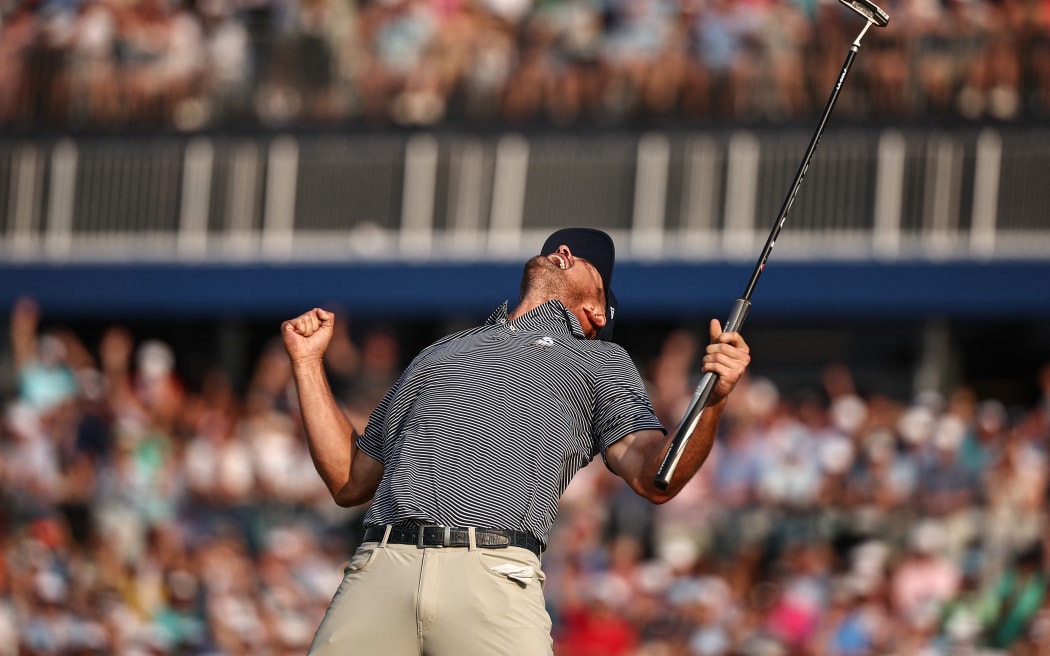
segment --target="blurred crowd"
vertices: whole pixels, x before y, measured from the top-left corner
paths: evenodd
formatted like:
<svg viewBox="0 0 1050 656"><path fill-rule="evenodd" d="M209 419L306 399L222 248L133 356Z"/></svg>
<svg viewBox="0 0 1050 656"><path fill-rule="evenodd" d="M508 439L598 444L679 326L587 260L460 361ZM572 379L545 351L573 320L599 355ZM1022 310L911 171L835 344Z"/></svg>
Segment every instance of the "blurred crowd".
<svg viewBox="0 0 1050 656"><path fill-rule="evenodd" d="M1040 399L1029 407L1010 407L961 387L946 395L929 390L903 401L858 390L847 367L831 364L816 391L784 394L772 380L752 375L733 393L712 458L679 497L662 506L649 505L596 461L569 485L544 561L547 591L558 656L795 656L1048 654L1050 642L1048 455L1050 444L1050 365L1039 372ZM302 435L286 356L277 339L264 346L242 385L217 369L188 385L174 349L161 340L136 336L124 325L107 326L94 344L67 328L42 322L42 308L27 298L10 309L0 440L0 656L89 655L286 655L303 653L360 537L361 511L337 508L314 472ZM334 390L358 426L400 372L405 355L396 334L377 326L352 336L342 315L326 361ZM661 348L639 365L664 424L673 428L691 397L700 347L697 334L679 329L661 336Z"/></svg>
<svg viewBox="0 0 1050 656"><path fill-rule="evenodd" d="M243 124L276 127L362 125L615 125L709 121L785 122L813 118L824 105L863 20L834 0L281 0L0 0L0 128L204 129ZM880 5L892 16L888 27L869 31L835 113L843 118L882 120L1038 120L1050 117L1050 3L1046 0L884 0Z"/></svg>

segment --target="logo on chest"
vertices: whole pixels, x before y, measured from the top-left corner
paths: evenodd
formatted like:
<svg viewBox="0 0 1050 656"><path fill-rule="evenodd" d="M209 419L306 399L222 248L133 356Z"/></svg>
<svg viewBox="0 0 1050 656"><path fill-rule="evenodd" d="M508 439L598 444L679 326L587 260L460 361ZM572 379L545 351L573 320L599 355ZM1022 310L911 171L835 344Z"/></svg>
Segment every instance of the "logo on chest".
<svg viewBox="0 0 1050 656"><path fill-rule="evenodd" d="M535 346L543 350L546 350L555 345L554 339L549 336L545 336L530 343L533 346Z"/></svg>

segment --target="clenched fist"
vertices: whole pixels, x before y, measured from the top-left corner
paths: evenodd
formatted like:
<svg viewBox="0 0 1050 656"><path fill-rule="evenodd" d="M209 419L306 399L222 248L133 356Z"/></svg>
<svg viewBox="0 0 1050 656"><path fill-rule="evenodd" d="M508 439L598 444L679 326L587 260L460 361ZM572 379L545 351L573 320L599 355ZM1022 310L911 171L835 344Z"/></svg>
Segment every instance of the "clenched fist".
<svg viewBox="0 0 1050 656"><path fill-rule="evenodd" d="M297 364L312 361L320 361L332 337L335 320L335 314L319 308L315 308L283 323L280 329L284 346L293 364Z"/></svg>

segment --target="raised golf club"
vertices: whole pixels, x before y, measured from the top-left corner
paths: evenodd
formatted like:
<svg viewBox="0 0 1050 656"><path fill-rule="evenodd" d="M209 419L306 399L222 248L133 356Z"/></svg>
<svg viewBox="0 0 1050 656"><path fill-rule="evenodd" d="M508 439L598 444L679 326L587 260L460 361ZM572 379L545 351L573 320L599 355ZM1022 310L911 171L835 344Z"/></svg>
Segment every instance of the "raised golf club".
<svg viewBox="0 0 1050 656"><path fill-rule="evenodd" d="M846 6L865 18L865 24L850 46L842 68L784 202L742 296L737 299L723 328L726 331L740 331L751 305L750 298L784 224L840 92L849 70L860 48L861 40L871 26L884 27L890 22L888 14L869 0L839 0ZM719 377L712 373L704 373L699 383L656 475L654 483L659 489L666 489L707 404Z"/></svg>

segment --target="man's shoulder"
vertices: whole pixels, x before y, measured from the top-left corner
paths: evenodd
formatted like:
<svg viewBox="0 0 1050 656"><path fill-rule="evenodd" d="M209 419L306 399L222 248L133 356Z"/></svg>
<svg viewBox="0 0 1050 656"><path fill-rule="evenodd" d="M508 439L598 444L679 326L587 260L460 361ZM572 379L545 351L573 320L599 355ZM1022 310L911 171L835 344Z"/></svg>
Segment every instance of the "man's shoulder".
<svg viewBox="0 0 1050 656"><path fill-rule="evenodd" d="M606 362L631 361L630 355L625 348L614 342L596 339L574 339L569 341L572 347L592 358Z"/></svg>
<svg viewBox="0 0 1050 656"><path fill-rule="evenodd" d="M447 334L431 343L424 351L430 350L441 347L455 341L473 336L477 334L491 329L493 325L487 324L478 325L463 329Z"/></svg>

